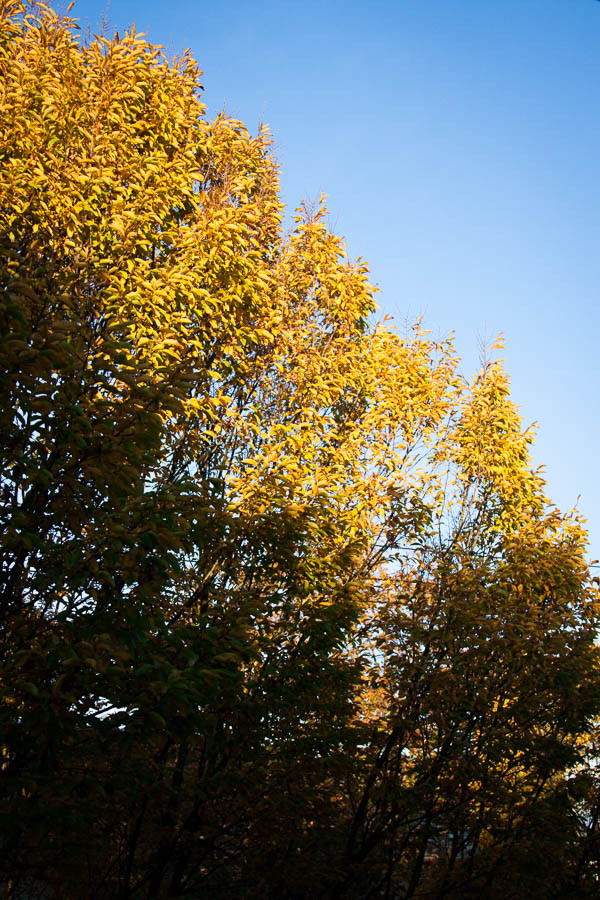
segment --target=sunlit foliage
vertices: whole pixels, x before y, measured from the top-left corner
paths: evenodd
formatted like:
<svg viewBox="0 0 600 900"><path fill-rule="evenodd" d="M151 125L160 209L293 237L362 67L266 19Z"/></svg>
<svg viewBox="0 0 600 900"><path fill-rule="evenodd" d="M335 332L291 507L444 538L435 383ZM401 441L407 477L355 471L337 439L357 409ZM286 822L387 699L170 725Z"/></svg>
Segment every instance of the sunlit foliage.
<svg viewBox="0 0 600 900"><path fill-rule="evenodd" d="M374 295L365 264L348 260L343 242L329 231L324 203L300 207L287 234L267 131L255 137L228 116L205 117L197 66L187 54L172 62L140 35L80 37L75 22L42 6L0 1L0 420L1 614L0 668L2 887L9 897L104 898L306 898L595 896L598 886L597 816L598 598L585 561L585 533L575 515L563 516L549 505L500 361L486 362L471 383L461 375L451 341L434 341L418 324L404 335L374 320Z"/></svg>

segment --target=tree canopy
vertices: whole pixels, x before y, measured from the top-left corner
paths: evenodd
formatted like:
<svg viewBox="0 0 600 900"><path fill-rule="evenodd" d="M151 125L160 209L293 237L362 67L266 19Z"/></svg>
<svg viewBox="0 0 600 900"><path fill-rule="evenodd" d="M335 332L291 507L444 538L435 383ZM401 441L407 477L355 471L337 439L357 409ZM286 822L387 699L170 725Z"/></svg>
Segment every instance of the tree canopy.
<svg viewBox="0 0 600 900"><path fill-rule="evenodd" d="M174 61L136 32L81 40L75 22L41 5L0 1L0 565L1 885L8 897L105 898L436 898L597 896L599 869L597 825L598 591L590 578L582 522L553 508L528 453L532 439L512 401L501 361L489 359L471 381L463 376L451 340L435 341L418 323L404 334L375 319L374 291L364 262L348 260L343 241L329 230L324 203L300 206L287 232L269 133L255 135L226 115L206 118L199 72L189 53Z"/></svg>

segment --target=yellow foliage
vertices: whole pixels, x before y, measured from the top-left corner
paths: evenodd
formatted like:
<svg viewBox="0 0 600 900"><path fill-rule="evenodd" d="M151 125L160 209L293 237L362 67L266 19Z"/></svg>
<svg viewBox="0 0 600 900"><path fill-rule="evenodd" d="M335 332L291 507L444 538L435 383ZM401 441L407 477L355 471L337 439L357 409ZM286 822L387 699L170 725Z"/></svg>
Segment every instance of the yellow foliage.
<svg viewBox="0 0 600 900"><path fill-rule="evenodd" d="M200 99L199 70L188 54L174 61L138 34L80 40L75 22L39 5L7 0L0 4L0 271L1 609L6 626L1 671L7 752L16 773L7 804L28 784L28 796L43 796L54 770L60 815L77 794L64 772L95 770L95 734L105 741L108 781L127 767L133 786L122 806L101 813L120 835L136 830L126 818L144 793L149 770L156 785L184 783L181 820L194 821L205 797L218 796L207 817L223 815L223 834L261 834L261 823L230 828L227 780L252 771L267 823L278 820L280 786L300 768L328 815L345 816L347 865L389 838L389 859L419 854L409 833L400 852L393 836L421 815L451 833L454 810L442 797L461 795L460 827L477 827L483 847L504 817L519 819L547 772L565 771L563 752L590 717L598 596L588 581L583 523L551 508L529 456L530 435L509 396L509 382L500 362L486 363L471 384L460 375L452 340L434 341L418 322L406 336L375 320L375 293L364 261L349 261L343 242L327 228L325 203L297 209L291 234L283 234L277 168L268 131L251 136L243 124L222 114L210 122ZM155 860L156 822L168 822L173 799L161 797L144 825L149 861ZM308 796L288 834L316 821ZM30 757L20 752L24 720L32 732ZM58 765L55 742L68 762Z"/></svg>

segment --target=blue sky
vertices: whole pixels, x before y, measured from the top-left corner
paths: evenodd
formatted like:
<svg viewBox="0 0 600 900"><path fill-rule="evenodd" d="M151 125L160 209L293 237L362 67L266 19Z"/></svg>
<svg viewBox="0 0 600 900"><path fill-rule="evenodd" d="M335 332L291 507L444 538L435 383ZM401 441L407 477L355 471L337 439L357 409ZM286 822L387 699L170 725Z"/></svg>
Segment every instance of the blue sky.
<svg viewBox="0 0 600 900"><path fill-rule="evenodd" d="M600 363L598 294L600 282L600 3L595 0L362 0L305 0L301 3L231 0L215 2L112 0L78 0L71 14L96 31L104 14L111 26L123 31L131 22L174 54L189 46L201 66L209 115L224 108L255 131L261 121L269 123L282 169L282 196L291 207L326 192L332 228L345 236L350 255L366 257L379 288L381 314L393 315L400 325L421 315L436 337L454 331L465 374L476 370L482 339L489 342L504 331L506 363L525 422L538 422L535 460L545 464L549 495L564 510L576 504L589 521L592 557L600 557L600 481L598 474Z"/></svg>

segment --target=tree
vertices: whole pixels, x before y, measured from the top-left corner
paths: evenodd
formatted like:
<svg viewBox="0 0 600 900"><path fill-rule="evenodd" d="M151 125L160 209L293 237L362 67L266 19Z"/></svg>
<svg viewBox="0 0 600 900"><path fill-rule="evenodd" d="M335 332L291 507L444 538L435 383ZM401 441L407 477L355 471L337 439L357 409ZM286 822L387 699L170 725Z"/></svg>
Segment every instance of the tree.
<svg viewBox="0 0 600 900"><path fill-rule="evenodd" d="M35 889L64 898L268 897L465 896L519 890L559 808L566 827L551 838L569 862L556 884L593 865L587 812L566 790L587 764L585 742L598 710L597 595L589 582L582 526L549 507L499 362L486 365L471 385L461 377L451 342L433 342L418 324L406 337L371 321L375 303L364 263L348 261L342 241L327 230L324 205L298 210L291 235L283 235L277 171L266 131L253 138L237 120L205 118L197 68L188 55L171 62L136 33L80 42L75 23L44 8L9 0L1 5L0 225L2 636L0 656L4 883L15 897Z"/></svg>

